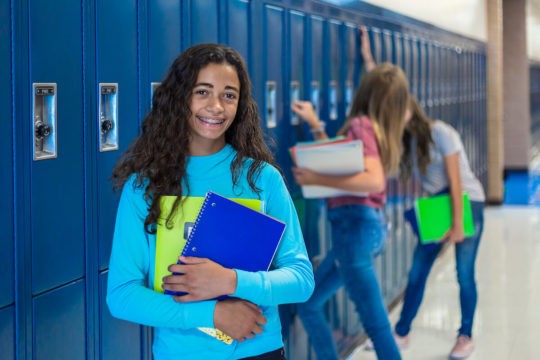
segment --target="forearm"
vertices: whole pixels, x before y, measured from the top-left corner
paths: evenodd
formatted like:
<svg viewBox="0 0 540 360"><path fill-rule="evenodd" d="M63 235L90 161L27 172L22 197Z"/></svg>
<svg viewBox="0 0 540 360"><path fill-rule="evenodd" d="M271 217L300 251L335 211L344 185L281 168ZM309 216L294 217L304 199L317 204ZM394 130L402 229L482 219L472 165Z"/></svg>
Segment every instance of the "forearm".
<svg viewBox="0 0 540 360"><path fill-rule="evenodd" d="M254 273L237 270L238 282L237 289L233 296L241 298L262 306L273 306L288 303L298 303L307 301L311 295L314 287L312 268L310 263L307 257L293 265L265 272L258 272Z"/></svg>
<svg viewBox="0 0 540 360"><path fill-rule="evenodd" d="M453 224L462 226L463 212L463 197L460 173L459 168L459 162L458 153L447 156L445 159L445 163L446 171L448 179L450 195L452 206L452 214Z"/></svg>
<svg viewBox="0 0 540 360"><path fill-rule="evenodd" d="M147 288L143 285L136 282L117 284L114 276L108 280L110 281L107 295L107 303L111 313L114 317L144 325L156 327L191 328L200 327L213 327L213 314L215 305L215 301L210 301L187 303L183 304L175 302L172 296L159 293Z"/></svg>

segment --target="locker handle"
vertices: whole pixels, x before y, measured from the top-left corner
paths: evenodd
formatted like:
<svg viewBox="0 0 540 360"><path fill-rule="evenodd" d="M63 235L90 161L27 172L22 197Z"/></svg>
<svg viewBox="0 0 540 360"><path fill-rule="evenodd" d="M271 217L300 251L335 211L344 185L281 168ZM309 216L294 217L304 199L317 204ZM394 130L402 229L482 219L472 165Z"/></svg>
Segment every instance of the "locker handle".
<svg viewBox="0 0 540 360"><path fill-rule="evenodd" d="M99 83L99 107L98 112L99 116L97 125L100 133L99 136L99 151L102 152L118 150L119 146L118 141L119 134L118 133L118 83Z"/></svg>
<svg viewBox="0 0 540 360"><path fill-rule="evenodd" d="M267 128L274 128L277 126L276 105L277 107L276 97L277 85L275 81L267 81L266 86L266 124Z"/></svg>
<svg viewBox="0 0 540 360"><path fill-rule="evenodd" d="M41 160L55 158L57 157L57 133L56 129L57 125L57 83L33 83L32 125L33 129L33 160Z"/></svg>
<svg viewBox="0 0 540 360"><path fill-rule="evenodd" d="M36 139L41 140L48 136L50 136L52 130L50 126L49 125L42 122L43 121L39 121L35 123L35 135Z"/></svg>
<svg viewBox="0 0 540 360"><path fill-rule="evenodd" d="M298 81L291 81L290 86L290 101L291 105L300 99L300 85ZM295 126L300 124L300 119L298 115L294 112L291 109L290 114L290 121L291 125Z"/></svg>
<svg viewBox="0 0 540 360"><path fill-rule="evenodd" d="M337 93L337 89L338 85L336 80L331 80L329 86L329 119L332 120L337 120L338 118L338 104Z"/></svg>

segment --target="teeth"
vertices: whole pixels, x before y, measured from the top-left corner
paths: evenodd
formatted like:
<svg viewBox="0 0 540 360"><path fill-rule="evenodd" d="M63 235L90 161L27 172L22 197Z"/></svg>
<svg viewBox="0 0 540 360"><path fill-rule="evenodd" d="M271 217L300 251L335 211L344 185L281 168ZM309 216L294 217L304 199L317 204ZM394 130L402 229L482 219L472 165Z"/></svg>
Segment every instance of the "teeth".
<svg viewBox="0 0 540 360"><path fill-rule="evenodd" d="M213 119L201 117L197 117L200 118L198 119L206 123L211 124L220 124L224 122L226 120L222 119Z"/></svg>

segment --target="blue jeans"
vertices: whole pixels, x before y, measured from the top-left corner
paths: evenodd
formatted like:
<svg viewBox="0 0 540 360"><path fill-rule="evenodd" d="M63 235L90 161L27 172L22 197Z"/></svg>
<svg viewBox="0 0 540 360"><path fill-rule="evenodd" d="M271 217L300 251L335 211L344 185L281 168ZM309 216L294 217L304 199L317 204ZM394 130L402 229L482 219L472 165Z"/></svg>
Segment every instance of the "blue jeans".
<svg viewBox="0 0 540 360"><path fill-rule="evenodd" d="M472 337L472 328L474 315L477 302L477 289L475 279L475 262L480 241L483 230L484 219L483 212L485 203L471 201L472 212L475 225L475 234L462 242L455 245L457 278L460 288L461 326L457 334ZM423 298L427 279L433 264L443 246L441 243L423 245L418 243L415 249L411 268L409 272L408 283L405 292L400 318L395 327L395 332L402 337L410 332L412 322L416 316Z"/></svg>
<svg viewBox="0 0 540 360"><path fill-rule="evenodd" d="M330 209L328 214L331 224L333 246L315 272L315 291L311 297L306 303L298 304L297 311L319 360L330 360L339 359L330 327L323 313L323 305L344 285L350 298L354 303L365 330L373 342L378 358L387 360L402 359L394 339L374 266L374 258L383 250L386 238L386 227L383 217L382 211L370 207L357 205L349 205Z"/></svg>

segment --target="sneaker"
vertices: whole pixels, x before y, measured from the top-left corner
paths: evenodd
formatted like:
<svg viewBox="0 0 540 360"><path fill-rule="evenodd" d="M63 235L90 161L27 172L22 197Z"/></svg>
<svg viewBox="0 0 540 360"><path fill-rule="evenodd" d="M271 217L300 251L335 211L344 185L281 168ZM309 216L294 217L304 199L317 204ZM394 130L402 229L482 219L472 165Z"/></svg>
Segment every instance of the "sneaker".
<svg viewBox="0 0 540 360"><path fill-rule="evenodd" d="M468 357L472 353L474 349L474 344L473 340L469 337L465 335L460 335L456 340L456 342L450 353L449 358L451 360L455 360L464 359Z"/></svg>
<svg viewBox="0 0 540 360"><path fill-rule="evenodd" d="M408 348L410 343L410 335L402 336L397 335L399 334L393 333L394 337L395 340L397 345L400 350L404 350ZM365 342L364 345L364 349L367 351L373 351L374 347L373 343L369 337Z"/></svg>

